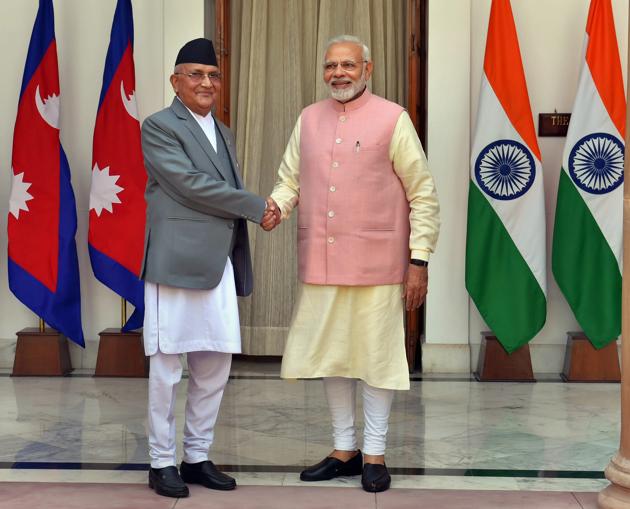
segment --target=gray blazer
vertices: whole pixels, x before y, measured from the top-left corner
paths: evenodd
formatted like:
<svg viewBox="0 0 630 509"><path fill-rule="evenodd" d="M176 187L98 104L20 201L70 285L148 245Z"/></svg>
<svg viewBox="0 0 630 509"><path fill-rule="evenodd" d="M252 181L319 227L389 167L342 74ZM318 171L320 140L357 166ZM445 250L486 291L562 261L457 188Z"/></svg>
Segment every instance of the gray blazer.
<svg viewBox="0 0 630 509"><path fill-rule="evenodd" d="M227 259L230 255L234 268L237 295L248 295L252 292L253 279L246 220L260 223L265 207L265 199L243 189L235 154L235 143L233 135L225 125L214 119L226 143L236 178L236 189L225 180L230 168L225 168L199 125L179 99L175 98L171 106L148 117L142 125L142 146L148 179L145 194L147 205L147 215L143 261L141 276L146 281L184 288L207 289L217 287L222 277Z"/></svg>

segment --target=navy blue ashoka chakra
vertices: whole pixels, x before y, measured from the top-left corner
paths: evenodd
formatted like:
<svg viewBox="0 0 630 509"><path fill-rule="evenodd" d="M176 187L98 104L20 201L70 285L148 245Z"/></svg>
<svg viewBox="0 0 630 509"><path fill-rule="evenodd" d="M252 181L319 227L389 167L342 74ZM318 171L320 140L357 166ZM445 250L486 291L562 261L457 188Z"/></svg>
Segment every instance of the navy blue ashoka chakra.
<svg viewBox="0 0 630 509"><path fill-rule="evenodd" d="M486 194L495 199L502 200L512 200L524 195L531 187L535 179L536 169L534 159L530 151L525 145L513 140L498 140L487 145L479 154L475 163L474 170L477 183Z"/></svg>
<svg viewBox="0 0 630 509"><path fill-rule="evenodd" d="M569 173L574 183L583 191L593 194L604 194L610 192L620 186L623 181L624 155L624 145L618 138L607 133L594 133L583 137L573 146L568 159Z"/></svg>

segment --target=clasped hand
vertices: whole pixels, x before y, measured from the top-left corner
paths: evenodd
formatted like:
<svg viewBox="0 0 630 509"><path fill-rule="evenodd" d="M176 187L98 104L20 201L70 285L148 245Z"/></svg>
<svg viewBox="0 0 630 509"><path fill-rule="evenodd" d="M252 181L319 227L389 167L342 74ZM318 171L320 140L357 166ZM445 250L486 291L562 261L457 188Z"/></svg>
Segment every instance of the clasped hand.
<svg viewBox="0 0 630 509"><path fill-rule="evenodd" d="M266 231L270 231L276 227L281 221L281 212L278 206L274 200L270 197L266 198L267 207L264 213L261 223L261 227Z"/></svg>

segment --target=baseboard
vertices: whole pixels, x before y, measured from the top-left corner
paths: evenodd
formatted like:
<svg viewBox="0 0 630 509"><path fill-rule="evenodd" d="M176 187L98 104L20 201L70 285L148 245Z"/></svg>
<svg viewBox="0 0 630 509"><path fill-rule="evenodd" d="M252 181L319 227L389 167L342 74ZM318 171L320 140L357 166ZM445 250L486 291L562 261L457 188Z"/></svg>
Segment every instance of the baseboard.
<svg viewBox="0 0 630 509"><path fill-rule="evenodd" d="M422 357L423 373L436 373L451 374L471 373L476 368L479 352L479 344L454 344L422 343ZM534 373L549 373L558 374L562 372L565 350L565 344L539 344L531 343L530 348ZM70 352L73 369L95 369L98 350L98 340L86 340L86 348L82 349L70 341ZM0 369L12 369L15 353L16 338L0 339ZM259 357L255 355L250 356L254 359ZM246 353L243 357L251 357Z"/></svg>
<svg viewBox="0 0 630 509"><path fill-rule="evenodd" d="M422 348L422 357L423 373L470 373L476 368L479 354L480 343L470 344L453 344L423 343ZM553 344L542 344L530 343L530 350L533 370L535 374L558 374L562 372L565 353L565 343ZM620 354L620 345L618 347Z"/></svg>

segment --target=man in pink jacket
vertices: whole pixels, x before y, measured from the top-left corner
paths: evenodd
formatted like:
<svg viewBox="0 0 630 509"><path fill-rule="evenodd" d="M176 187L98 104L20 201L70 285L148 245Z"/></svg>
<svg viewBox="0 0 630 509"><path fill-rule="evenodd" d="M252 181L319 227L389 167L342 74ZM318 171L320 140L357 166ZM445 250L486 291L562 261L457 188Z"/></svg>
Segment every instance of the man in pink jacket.
<svg viewBox="0 0 630 509"><path fill-rule="evenodd" d="M435 246L439 231L438 206L433 180L422 148L408 113L400 106L370 93L366 85L374 69L368 48L354 36L338 36L328 43L322 73L331 97L308 106L301 113L284 154L272 197L285 218L299 202L298 233L298 264L300 291L284 354L281 373L283 378L322 378L332 418L334 450L319 463L305 469L299 477L304 481L320 481L344 475L362 475L362 487L369 492L388 490L391 480L384 461L385 445L390 410L395 391L410 389L404 342L404 309L416 309L423 303L427 292L429 257ZM354 422L356 385L361 379L365 421L363 455L357 446ZM270 210L263 219L263 229L272 229L282 220Z"/></svg>

